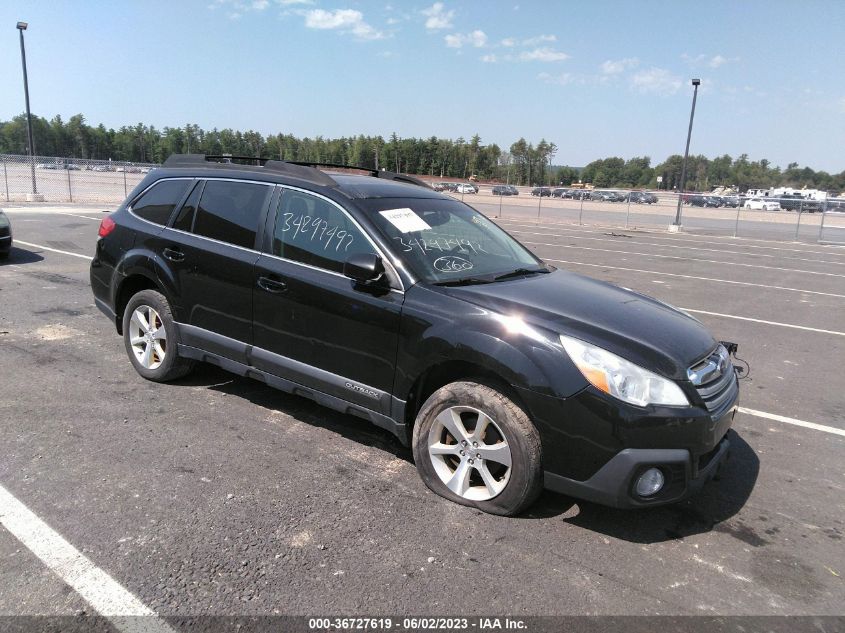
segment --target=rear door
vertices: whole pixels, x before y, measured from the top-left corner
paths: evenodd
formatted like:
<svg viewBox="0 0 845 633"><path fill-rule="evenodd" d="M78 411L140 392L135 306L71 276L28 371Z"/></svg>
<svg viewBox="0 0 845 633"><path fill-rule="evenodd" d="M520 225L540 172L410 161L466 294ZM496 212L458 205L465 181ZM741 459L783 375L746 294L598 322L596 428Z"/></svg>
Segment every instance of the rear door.
<svg viewBox="0 0 845 633"><path fill-rule="evenodd" d="M171 272L179 301L181 319L180 334L183 343L247 364L247 347L252 341L252 296L253 268L259 256L257 242L273 190L270 184L226 179L207 179L197 183L171 224L159 237L160 249L157 255L163 258L164 268Z"/></svg>

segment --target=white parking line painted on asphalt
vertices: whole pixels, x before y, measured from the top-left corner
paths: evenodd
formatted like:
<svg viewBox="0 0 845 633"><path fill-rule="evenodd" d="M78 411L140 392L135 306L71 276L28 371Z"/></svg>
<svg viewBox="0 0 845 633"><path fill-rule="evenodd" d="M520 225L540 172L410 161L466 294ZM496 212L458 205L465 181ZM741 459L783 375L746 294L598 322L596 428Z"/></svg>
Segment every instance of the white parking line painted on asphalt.
<svg viewBox="0 0 845 633"><path fill-rule="evenodd" d="M664 244L653 242L643 242L635 239L627 240L621 243L619 238L577 236L577 239L595 241L630 244L636 244L663 248L682 249L692 251L699 251L714 252L724 254L728 253L732 254L743 255L748 254L735 251L726 251L722 249L697 247L686 245ZM832 261L822 260L815 258L805 258L789 256L789 255L761 253L753 253L753 256L758 257L770 258L782 260L785 259L831 265L836 265L845 266L845 260L841 261ZM572 236L519 230L514 230L513 233L520 235L540 235L548 237L556 237L573 239ZM569 247L565 244L561 244L562 247Z"/></svg>
<svg viewBox="0 0 845 633"><path fill-rule="evenodd" d="M109 619L116 628L127 633L173 633L173 629L157 617L155 613L74 547L0 484L0 524L25 546L101 615Z"/></svg>
<svg viewBox="0 0 845 633"><path fill-rule="evenodd" d="M814 253L837 256L845 256L845 249L839 246L831 245L807 244L805 248L789 248L782 246L769 246L745 243L751 241L778 244L799 244L794 242L771 240L760 240L749 238L726 236L710 235L706 237L728 240L728 242L722 242L698 239L698 236L689 234L683 237L669 237L665 230L649 230L642 227L632 227L628 229L612 226L601 227L594 229L585 228L575 224L530 222L500 218L495 218L497 222L509 222L517 226L540 227L547 227L554 230L567 231L577 233L604 233L609 230L617 229L636 234L645 234L659 236L662 241L671 241L685 243L709 244L727 247L731 246L770 250L795 252L807 254ZM820 247L824 250L809 250L810 246Z"/></svg>
<svg viewBox="0 0 845 633"><path fill-rule="evenodd" d="M105 216L99 218L76 214L70 213L56 213L59 215L65 215L73 217L81 218L90 220L98 222L102 221L103 217L107 217Z"/></svg>
<svg viewBox="0 0 845 633"><path fill-rule="evenodd" d="M574 249L649 257L690 261L731 266L737 266L749 268L755 268L813 275L838 277L845 278L845 274L805 270L755 264L743 263L721 260L712 260L699 258L637 252L581 246L566 245L565 249ZM528 241L522 241L523 244L538 246L544 246L560 248L563 245Z"/></svg>
<svg viewBox="0 0 845 633"><path fill-rule="evenodd" d="M832 293L771 285L740 281L689 275L650 270L574 261L548 258L544 258L545 261L607 269L627 271L655 275L698 280L710 282L763 288L777 290L797 292L804 294L809 294L827 296L838 298L845 298L843 294Z"/></svg>
<svg viewBox="0 0 845 633"><path fill-rule="evenodd" d="M845 332L836 331L810 327L801 325L784 323L753 318L706 311L689 308L679 308L682 310L694 313L753 322L808 331L834 335L845 336Z"/></svg>
<svg viewBox="0 0 845 633"><path fill-rule="evenodd" d="M66 251L45 246L27 242L16 239L14 241L15 244L22 244L27 246L61 254L82 258L90 261L93 260L93 257L77 253Z"/></svg>
<svg viewBox="0 0 845 633"><path fill-rule="evenodd" d="M825 432L845 437L845 429L838 428L797 419L747 408L739 406L737 410L741 413L797 426Z"/></svg>

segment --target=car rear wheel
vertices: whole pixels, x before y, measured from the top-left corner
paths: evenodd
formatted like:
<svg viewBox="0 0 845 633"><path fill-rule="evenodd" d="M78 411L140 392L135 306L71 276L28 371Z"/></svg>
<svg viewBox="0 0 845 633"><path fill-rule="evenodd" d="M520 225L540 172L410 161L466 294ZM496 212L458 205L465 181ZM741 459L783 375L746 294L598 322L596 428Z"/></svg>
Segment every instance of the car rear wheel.
<svg viewBox="0 0 845 633"><path fill-rule="evenodd" d="M151 290L143 290L134 295L129 301L123 315L123 331L125 346L130 359L137 372L146 379L157 382L165 382L185 376L192 370L195 364L193 360L178 357L176 327L173 320L171 310L166 298L159 292Z"/></svg>
<svg viewBox="0 0 845 633"><path fill-rule="evenodd" d="M542 491L543 482L539 434L524 410L497 389L471 382L456 382L444 386L429 397L418 414L413 435L413 452L418 471L425 484L434 492L457 503L477 508L488 513L508 516L518 514L532 504Z"/></svg>

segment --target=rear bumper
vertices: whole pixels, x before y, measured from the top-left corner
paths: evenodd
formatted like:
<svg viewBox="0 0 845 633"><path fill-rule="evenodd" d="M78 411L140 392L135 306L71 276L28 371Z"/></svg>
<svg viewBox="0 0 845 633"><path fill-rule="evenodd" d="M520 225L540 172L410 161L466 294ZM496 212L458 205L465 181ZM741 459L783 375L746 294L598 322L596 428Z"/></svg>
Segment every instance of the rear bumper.
<svg viewBox="0 0 845 633"><path fill-rule="evenodd" d="M638 508L665 504L679 501L696 493L713 477L729 454L730 442L726 435L711 452L696 459L686 449L626 449L617 454L587 481L578 481L545 471L545 487L552 491L584 499L616 508ZM634 491L636 480L645 470L654 467L660 468L666 481L662 490L652 497L646 498L638 497Z"/></svg>

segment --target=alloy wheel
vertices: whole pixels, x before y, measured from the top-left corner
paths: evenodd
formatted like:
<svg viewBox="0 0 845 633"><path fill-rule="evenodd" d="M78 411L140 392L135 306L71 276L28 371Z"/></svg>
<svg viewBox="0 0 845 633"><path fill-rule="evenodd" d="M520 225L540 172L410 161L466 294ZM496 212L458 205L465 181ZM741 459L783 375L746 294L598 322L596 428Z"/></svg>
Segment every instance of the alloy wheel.
<svg viewBox="0 0 845 633"><path fill-rule="evenodd" d="M476 408L465 406L451 406L437 415L428 434L428 453L435 471L442 482L452 493L469 500L484 501L494 498L504 490L510 479L512 459L510 447L499 425L488 415Z"/></svg>
<svg viewBox="0 0 845 633"><path fill-rule="evenodd" d="M167 337L165 328L160 315L155 309L147 305L140 305L133 311L130 321L129 335L131 348L137 361L146 369L154 370L160 367L164 361L167 350Z"/></svg>

